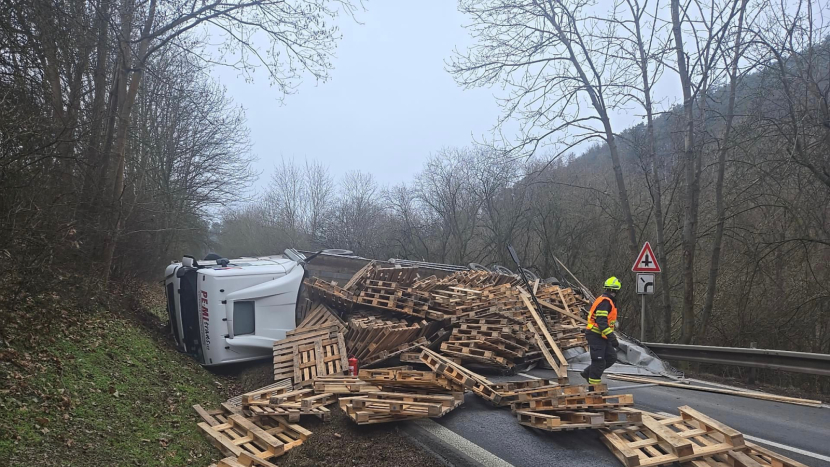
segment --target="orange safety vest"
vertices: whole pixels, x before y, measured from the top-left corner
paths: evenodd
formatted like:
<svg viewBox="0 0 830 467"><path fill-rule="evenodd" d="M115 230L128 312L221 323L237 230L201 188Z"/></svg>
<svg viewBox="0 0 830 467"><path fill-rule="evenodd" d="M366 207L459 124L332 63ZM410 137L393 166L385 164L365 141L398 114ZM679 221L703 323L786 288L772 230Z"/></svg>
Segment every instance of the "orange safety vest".
<svg viewBox="0 0 830 467"><path fill-rule="evenodd" d="M607 299L611 304L611 310L608 315L608 320L609 326L612 332L614 331L617 321L617 309L613 301L608 297L604 296L600 296L594 302L589 312L586 329L590 330L598 334L602 335L602 337L607 339L607 335L603 335L601 330L597 324L595 318L595 311L601 302Z"/></svg>

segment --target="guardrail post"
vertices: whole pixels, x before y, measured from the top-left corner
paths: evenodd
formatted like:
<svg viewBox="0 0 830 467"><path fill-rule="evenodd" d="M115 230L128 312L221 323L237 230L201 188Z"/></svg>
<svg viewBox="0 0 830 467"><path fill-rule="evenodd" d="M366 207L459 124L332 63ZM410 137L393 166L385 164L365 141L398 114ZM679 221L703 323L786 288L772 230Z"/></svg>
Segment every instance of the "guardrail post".
<svg viewBox="0 0 830 467"><path fill-rule="evenodd" d="M755 384L755 382L757 374L757 370L755 367L751 367L750 370L750 374L748 383L751 384ZM752 349L756 349L757 347L757 342L751 342L750 344L750 348Z"/></svg>

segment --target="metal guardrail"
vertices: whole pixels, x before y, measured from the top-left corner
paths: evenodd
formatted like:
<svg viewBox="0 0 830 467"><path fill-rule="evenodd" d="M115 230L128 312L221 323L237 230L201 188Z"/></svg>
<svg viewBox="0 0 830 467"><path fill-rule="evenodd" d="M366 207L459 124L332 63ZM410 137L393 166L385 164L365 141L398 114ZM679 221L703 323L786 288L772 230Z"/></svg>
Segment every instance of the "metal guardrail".
<svg viewBox="0 0 830 467"><path fill-rule="evenodd" d="M830 354L823 354L761 349L690 345L655 343L643 343L660 357L664 359L761 368L826 376L830 376Z"/></svg>

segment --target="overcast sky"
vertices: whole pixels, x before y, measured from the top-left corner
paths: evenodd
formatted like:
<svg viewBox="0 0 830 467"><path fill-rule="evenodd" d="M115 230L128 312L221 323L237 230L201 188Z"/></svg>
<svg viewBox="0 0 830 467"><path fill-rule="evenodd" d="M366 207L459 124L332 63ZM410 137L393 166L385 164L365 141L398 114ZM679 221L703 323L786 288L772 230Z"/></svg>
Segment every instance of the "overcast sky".
<svg viewBox="0 0 830 467"><path fill-rule="evenodd" d="M356 169L372 173L382 186L411 180L431 153L448 146L464 146L489 134L500 113L494 94L500 89L461 89L445 69L445 63L455 47L463 51L472 41L463 26L469 19L457 11L455 0L422 0L416 1L370 1L358 15L359 25L347 18L339 18L343 38L338 47L331 78L327 83L303 82L298 93L287 97L282 106L278 101L278 89L270 87L262 72L253 83L247 83L232 69L217 69L215 73L235 101L246 109L254 154L259 158L255 168L262 173L258 187L264 186L281 157L319 160L329 166L333 175ZM637 120L634 115L615 119L616 130L620 131Z"/></svg>

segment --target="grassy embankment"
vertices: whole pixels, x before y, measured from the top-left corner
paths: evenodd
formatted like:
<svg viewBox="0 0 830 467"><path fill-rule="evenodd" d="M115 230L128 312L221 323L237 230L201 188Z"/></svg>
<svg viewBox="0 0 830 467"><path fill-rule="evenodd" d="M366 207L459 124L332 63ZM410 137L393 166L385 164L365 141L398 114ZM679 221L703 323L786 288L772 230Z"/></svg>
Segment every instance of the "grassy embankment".
<svg viewBox="0 0 830 467"><path fill-rule="evenodd" d="M201 435L191 405L215 405L226 398L225 383L162 341L160 334L131 316L104 310L100 305L73 306L71 301L54 292L33 296L18 292L13 310L2 310L5 346L0 353L0 458L12 465L207 465L210 458L218 458L219 454ZM108 302L126 302L109 298Z"/></svg>
<svg viewBox="0 0 830 467"><path fill-rule="evenodd" d="M200 367L190 358L175 351L161 325L165 318L163 295L158 287L131 287L130 297L107 293L108 312L92 294L76 292L84 287L66 284L49 285L42 290L73 290L76 294L50 292L33 295L0 285L0 459L12 466L170 466L181 465L204 466L224 456L203 437L197 426L199 419L191 407L195 404L214 409L228 397L272 383L272 366L266 361L243 368L235 367L232 374L220 377ZM281 467L343 466L366 465L385 467L408 465L435 467L442 465L407 438L395 425L356 426L334 405L331 422L322 422L314 417L304 418L301 424L314 433L307 442L276 460Z"/></svg>

